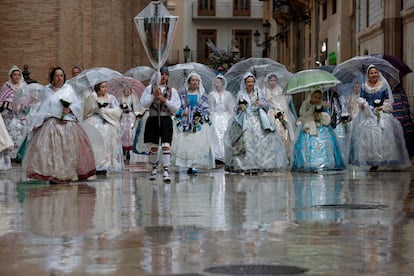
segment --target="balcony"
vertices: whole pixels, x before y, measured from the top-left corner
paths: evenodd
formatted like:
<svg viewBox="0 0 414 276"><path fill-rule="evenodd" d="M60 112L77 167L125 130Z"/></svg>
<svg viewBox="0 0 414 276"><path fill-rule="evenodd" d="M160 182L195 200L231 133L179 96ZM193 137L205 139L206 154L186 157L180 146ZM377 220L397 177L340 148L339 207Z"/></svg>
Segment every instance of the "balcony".
<svg viewBox="0 0 414 276"><path fill-rule="evenodd" d="M195 20L231 20L254 19L263 19L263 3L251 3L250 15L233 16L233 5L231 1L228 1L231 3L216 3L215 11L215 15L199 15L198 5L197 1L192 3L192 19ZM214 11L211 12L214 13Z"/></svg>

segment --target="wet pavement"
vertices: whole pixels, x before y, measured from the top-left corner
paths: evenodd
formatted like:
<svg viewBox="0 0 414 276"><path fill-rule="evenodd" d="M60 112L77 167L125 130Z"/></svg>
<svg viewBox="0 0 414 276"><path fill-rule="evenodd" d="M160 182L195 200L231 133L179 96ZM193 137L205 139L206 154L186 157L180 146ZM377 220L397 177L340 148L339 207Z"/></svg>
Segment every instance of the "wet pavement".
<svg viewBox="0 0 414 276"><path fill-rule="evenodd" d="M148 180L149 169L144 162L127 166L126 172L84 182L57 185L26 179L22 168L16 163L12 170L0 172L0 275L289 275L412 275L414 270L414 169L401 172L381 171L371 173L357 167L343 172L322 174L281 172L252 175L228 174L221 168L209 171L202 171L196 176L188 176L185 172L172 169L172 184L162 184L161 175L155 183Z"/></svg>

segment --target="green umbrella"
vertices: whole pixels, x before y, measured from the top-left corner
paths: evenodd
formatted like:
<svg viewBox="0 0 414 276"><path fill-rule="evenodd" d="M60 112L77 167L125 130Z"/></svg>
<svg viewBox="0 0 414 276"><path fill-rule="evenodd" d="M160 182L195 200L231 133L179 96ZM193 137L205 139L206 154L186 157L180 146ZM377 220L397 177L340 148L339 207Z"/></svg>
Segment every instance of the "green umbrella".
<svg viewBox="0 0 414 276"><path fill-rule="evenodd" d="M316 89L323 89L331 87L341 83L335 76L328 72L323 70L315 69L306 70L300 71L294 74L288 81L285 87L286 94L293 94L310 91Z"/></svg>

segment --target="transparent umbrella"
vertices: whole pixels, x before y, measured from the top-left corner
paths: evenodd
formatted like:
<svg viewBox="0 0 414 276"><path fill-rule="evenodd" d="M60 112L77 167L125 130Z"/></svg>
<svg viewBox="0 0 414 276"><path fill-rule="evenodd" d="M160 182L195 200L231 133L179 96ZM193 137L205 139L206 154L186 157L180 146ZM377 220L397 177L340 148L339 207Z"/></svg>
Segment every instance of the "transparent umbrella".
<svg viewBox="0 0 414 276"><path fill-rule="evenodd" d="M279 84L283 87L289 79L293 74L286 69L285 65L279 63L271 59L267 58L249 58L239 62L235 64L226 72L225 76L228 81L227 89L236 95L240 89L240 84L242 80L243 76L246 72L250 72L254 74L257 80L264 79L268 73L275 73L278 79Z"/></svg>
<svg viewBox="0 0 414 276"><path fill-rule="evenodd" d="M18 88L18 90L13 98L13 110L20 110L30 108L37 102L41 102L44 98L44 86L38 83L33 83L22 86L19 90Z"/></svg>
<svg viewBox="0 0 414 276"><path fill-rule="evenodd" d="M67 82L72 85L72 86L77 93L82 94L87 91L88 92L97 84L104 81L108 81L113 78L122 77L122 74L119 72L106 67L97 67L89 69L83 71L78 75Z"/></svg>
<svg viewBox="0 0 414 276"><path fill-rule="evenodd" d="M121 99L125 92L130 93L134 93L138 98L139 99L140 98L142 93L145 88L145 85L141 82L140 81L130 77L122 76L120 77L113 78L108 81L108 93L113 94L117 99Z"/></svg>
<svg viewBox="0 0 414 276"><path fill-rule="evenodd" d="M125 72L124 75L128 77L131 77L142 82L145 82L150 80L156 70L154 68L147 66L139 66L132 68Z"/></svg>
<svg viewBox="0 0 414 276"><path fill-rule="evenodd" d="M326 71L317 69L309 69L307 70L299 71L292 76L287 83L285 87L286 94L293 94L310 91L310 90L318 88L323 90L341 83L334 75Z"/></svg>
<svg viewBox="0 0 414 276"><path fill-rule="evenodd" d="M376 66L390 85L391 87L395 87L399 82L399 70L386 60L375 56L366 55L364 56L357 56L347 60L337 65L334 69L332 73L334 75L343 83L352 83L355 77L355 73L360 72L365 76L368 66L372 64Z"/></svg>
<svg viewBox="0 0 414 276"><path fill-rule="evenodd" d="M190 63L179 64L168 67L169 73L169 84L175 88L179 91L184 89L186 80L189 74L193 71L200 75L205 91L207 92L211 91L213 78L215 77L215 72L211 68L206 65L200 63L192 62L188 62Z"/></svg>
<svg viewBox="0 0 414 276"><path fill-rule="evenodd" d="M161 1L151 1L134 19L135 24L140 38L148 58L154 68L159 69L166 61L168 56L168 52L172 42L177 25L178 17L170 14L168 10Z"/></svg>

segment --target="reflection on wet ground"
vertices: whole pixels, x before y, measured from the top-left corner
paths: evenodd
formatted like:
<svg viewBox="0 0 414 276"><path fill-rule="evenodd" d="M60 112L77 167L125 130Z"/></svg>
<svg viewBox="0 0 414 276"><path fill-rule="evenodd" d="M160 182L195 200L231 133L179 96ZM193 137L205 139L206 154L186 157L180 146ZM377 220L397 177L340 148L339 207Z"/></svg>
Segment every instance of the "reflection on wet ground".
<svg viewBox="0 0 414 276"><path fill-rule="evenodd" d="M313 174L284 172L253 175L226 174L222 169L201 172L198 176L190 176L176 170L172 184L147 181L148 169L145 164L128 166L127 172L85 182L77 182L65 185L51 185L47 182L27 180L20 166L16 165L12 170L0 173L0 275L257 275L299 274L304 275L411 275L414 270L414 171L368 173L360 169L337 173Z"/></svg>

